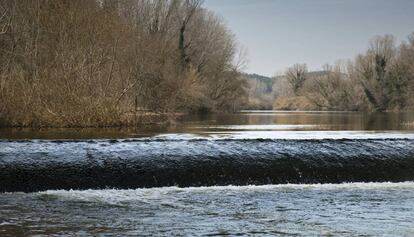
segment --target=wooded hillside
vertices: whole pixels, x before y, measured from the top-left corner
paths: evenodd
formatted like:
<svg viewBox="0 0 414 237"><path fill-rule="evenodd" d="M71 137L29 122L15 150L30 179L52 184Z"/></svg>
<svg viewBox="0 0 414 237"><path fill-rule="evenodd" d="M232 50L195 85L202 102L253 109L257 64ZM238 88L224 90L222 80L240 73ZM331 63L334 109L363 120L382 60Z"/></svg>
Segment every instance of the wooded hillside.
<svg viewBox="0 0 414 237"><path fill-rule="evenodd" d="M154 114L164 114L201 109L230 111L238 109L246 94L245 88L246 84L240 76L238 60L238 48L233 35L216 15L202 7L202 0L1 0L0 8L0 124L7 126L103 126L126 125L133 123L132 118L139 111L149 111Z"/></svg>

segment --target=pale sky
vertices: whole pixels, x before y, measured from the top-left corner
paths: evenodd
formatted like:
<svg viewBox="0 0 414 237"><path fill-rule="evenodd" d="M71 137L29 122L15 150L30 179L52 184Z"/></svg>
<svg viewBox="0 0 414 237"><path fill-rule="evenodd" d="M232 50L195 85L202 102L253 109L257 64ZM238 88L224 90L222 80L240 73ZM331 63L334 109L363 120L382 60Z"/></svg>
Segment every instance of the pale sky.
<svg viewBox="0 0 414 237"><path fill-rule="evenodd" d="M363 52L367 49L370 39L377 35L393 34L398 41L406 40L407 36L414 31L414 0L205 0L204 7L212 10L222 17L231 31L236 35L238 42L248 50L249 65L246 72L255 73L270 76L282 71L287 67L296 63L307 63L310 70L320 70L325 63L333 63L337 60L353 59L359 53Z"/></svg>

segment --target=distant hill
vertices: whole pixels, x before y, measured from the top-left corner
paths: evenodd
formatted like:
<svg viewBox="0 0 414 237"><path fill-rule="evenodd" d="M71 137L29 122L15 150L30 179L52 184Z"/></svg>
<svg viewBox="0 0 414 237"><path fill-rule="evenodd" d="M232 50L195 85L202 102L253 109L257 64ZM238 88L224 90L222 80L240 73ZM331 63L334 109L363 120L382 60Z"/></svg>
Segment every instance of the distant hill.
<svg viewBox="0 0 414 237"><path fill-rule="evenodd" d="M246 78L249 85L249 89L248 93L249 97L249 102L246 108L249 109L272 109L273 103L277 96L280 96L280 92L289 93L283 89L287 85L282 81L287 77L283 75L273 77L269 77L253 73L254 74L248 74L246 73L242 75ZM313 71L307 73L308 78L324 76L329 72L325 71Z"/></svg>
<svg viewBox="0 0 414 237"><path fill-rule="evenodd" d="M329 72L327 71L310 71L312 72L308 72L307 75L309 77L317 77L326 75ZM285 75L278 75L280 76L276 76L275 75L274 80L282 79L285 78Z"/></svg>
<svg viewBox="0 0 414 237"><path fill-rule="evenodd" d="M272 79L273 78L261 75L255 73L251 74L246 73L244 74L247 78L252 79L264 81L271 81Z"/></svg>
<svg viewBox="0 0 414 237"><path fill-rule="evenodd" d="M327 71L311 71L313 72L308 72L307 75L309 77L317 77L324 76L330 72Z"/></svg>
<svg viewBox="0 0 414 237"><path fill-rule="evenodd" d="M261 84L265 84L266 88L266 93L270 93L272 90L273 85L275 82L276 81L285 78L285 76L283 75L273 77L269 77L261 75L255 73L251 74L246 73L242 75L250 82L255 81L260 83ZM313 72L308 72L307 75L309 77L317 77L326 75L329 72L325 71L311 71Z"/></svg>
<svg viewBox="0 0 414 237"><path fill-rule="evenodd" d="M274 81L274 79L270 77L265 76L257 74L247 74L247 73L243 75L247 80L251 82L251 81L255 81L261 83L259 84L264 84L266 88L265 87L265 91L266 93L270 93L272 92L272 88Z"/></svg>

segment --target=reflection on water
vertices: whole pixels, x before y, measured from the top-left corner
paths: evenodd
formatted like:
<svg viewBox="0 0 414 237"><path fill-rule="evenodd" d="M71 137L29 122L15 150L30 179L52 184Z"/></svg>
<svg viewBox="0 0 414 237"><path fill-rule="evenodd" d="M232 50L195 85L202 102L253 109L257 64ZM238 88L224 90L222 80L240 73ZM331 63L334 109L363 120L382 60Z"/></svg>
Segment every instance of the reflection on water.
<svg viewBox="0 0 414 237"><path fill-rule="evenodd" d="M388 113L341 112L327 112L309 111L305 112L297 111L242 111L238 113L227 114L188 115L180 118L175 126L166 127L154 126L143 128L108 128L66 129L42 129L38 130L26 129L0 129L0 139L50 138L57 139L100 138L120 138L143 137L166 134L177 133L190 133L199 135L214 134L222 132L239 133L245 131L357 131L390 132L401 131L410 132L414 131L414 112Z"/></svg>
<svg viewBox="0 0 414 237"><path fill-rule="evenodd" d="M413 127L408 126L414 122L414 113L374 113L352 112L321 112L275 111L243 111L237 114L217 115L211 115L200 118L189 118L190 121L200 122L205 125L292 125L302 125L303 127L297 128L293 127L289 130L301 129L310 130L392 130L413 130Z"/></svg>

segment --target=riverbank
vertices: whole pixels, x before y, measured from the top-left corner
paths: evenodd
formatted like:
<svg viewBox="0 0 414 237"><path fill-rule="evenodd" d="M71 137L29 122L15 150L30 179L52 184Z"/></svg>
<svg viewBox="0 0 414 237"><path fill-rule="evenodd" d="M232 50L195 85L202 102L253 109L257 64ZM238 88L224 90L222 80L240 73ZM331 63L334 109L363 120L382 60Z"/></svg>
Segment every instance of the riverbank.
<svg viewBox="0 0 414 237"><path fill-rule="evenodd" d="M299 111L344 111L340 109L333 107L323 107L319 106L313 102L306 96L295 96L293 97L282 97L275 100L273 104L273 110ZM407 107L403 109L397 108L389 109L382 112L410 112L414 111L414 107ZM370 109L366 108L368 109L362 110L350 110L352 111L365 112L369 112L373 113L377 111Z"/></svg>
<svg viewBox="0 0 414 237"><path fill-rule="evenodd" d="M276 110L286 110L290 111L294 110L309 111L317 111L322 109L320 108L307 99L307 98L303 96L299 96L297 97L288 97L278 98L273 104L273 109Z"/></svg>
<svg viewBox="0 0 414 237"><path fill-rule="evenodd" d="M162 112L140 111L135 112L119 113L115 111L111 114L109 113L100 117L99 116L87 117L81 117L69 119L62 116L46 116L29 119L23 119L14 120L5 118L0 116L0 128L31 128L35 129L44 128L110 128L133 127L144 127L156 125L159 126L168 126L175 123L178 118L186 114L187 113L181 112L168 113Z"/></svg>

